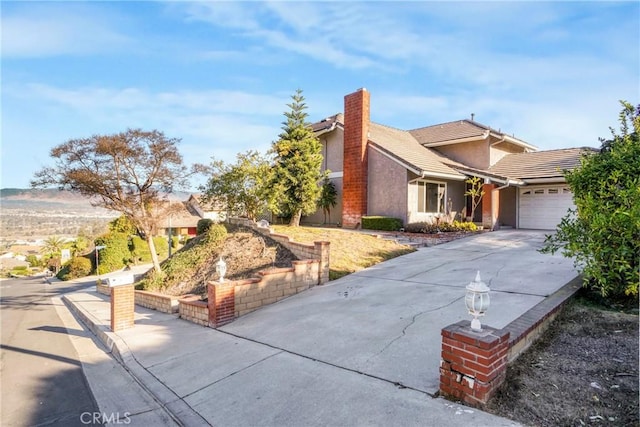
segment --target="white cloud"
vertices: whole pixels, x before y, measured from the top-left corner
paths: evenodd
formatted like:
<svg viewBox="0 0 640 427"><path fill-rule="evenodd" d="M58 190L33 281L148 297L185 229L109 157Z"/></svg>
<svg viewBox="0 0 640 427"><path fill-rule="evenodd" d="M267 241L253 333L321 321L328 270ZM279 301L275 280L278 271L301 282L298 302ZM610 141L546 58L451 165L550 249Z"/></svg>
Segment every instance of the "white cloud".
<svg viewBox="0 0 640 427"><path fill-rule="evenodd" d="M39 106L25 120L38 121L37 116L53 110L60 121L80 121L83 126L93 129L90 133L109 133L122 131L128 128L159 129L168 136L181 138L186 149L183 153L188 163L207 162L212 155L227 161L232 161L237 153L252 149L264 151L277 136L288 96L268 95L229 90L153 92L135 88L118 89L94 87L68 89L44 84L29 85L3 88L3 95L11 98L13 102L22 101ZM65 138L83 137L87 135L65 135Z"/></svg>
<svg viewBox="0 0 640 427"><path fill-rule="evenodd" d="M68 2L63 9L50 4L27 2L20 4L3 4L2 23L2 58L47 57L61 55L76 55L115 52L131 43L131 39L111 26L110 22L112 17L104 10Z"/></svg>

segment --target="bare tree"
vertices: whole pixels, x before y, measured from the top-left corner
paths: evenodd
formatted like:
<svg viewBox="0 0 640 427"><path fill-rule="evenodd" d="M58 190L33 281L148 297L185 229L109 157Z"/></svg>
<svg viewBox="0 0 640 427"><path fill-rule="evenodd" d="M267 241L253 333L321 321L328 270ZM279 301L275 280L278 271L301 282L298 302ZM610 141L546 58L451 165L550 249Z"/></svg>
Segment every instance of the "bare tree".
<svg viewBox="0 0 640 427"><path fill-rule="evenodd" d="M53 148L49 154L56 161L54 166L44 168L37 172L31 183L32 187L46 187L52 185L93 198L93 205L119 212L128 217L144 236L150 249L154 268L157 272L161 271L153 239L153 233L159 219L165 214L166 198L173 190L186 185L188 176L198 170L198 164L190 171L184 166L182 157L176 147L180 139L168 138L160 131L143 131L139 129L129 129L125 132L111 135L97 135L87 138L70 140Z"/></svg>

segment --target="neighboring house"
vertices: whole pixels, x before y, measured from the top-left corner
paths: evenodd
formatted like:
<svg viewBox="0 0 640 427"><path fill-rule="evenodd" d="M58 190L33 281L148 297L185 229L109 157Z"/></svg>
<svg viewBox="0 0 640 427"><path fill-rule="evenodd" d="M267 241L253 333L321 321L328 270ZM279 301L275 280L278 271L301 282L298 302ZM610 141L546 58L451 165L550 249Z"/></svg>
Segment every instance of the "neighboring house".
<svg viewBox="0 0 640 427"><path fill-rule="evenodd" d="M195 237L197 234L197 222L203 218L189 206L188 202L172 202L170 208L171 214L160 221L158 233L161 235L168 236L170 231L172 236Z"/></svg>
<svg viewBox="0 0 640 427"><path fill-rule="evenodd" d="M172 213L165 218L161 220L158 231L160 235L169 236L169 227L173 236L195 237L197 234L197 223L202 219L210 219L216 222L223 221L226 217L225 213L220 206L212 204L207 204L202 202L201 195L191 195L186 202L172 202L170 207L166 209Z"/></svg>
<svg viewBox="0 0 640 427"><path fill-rule="evenodd" d="M345 97L345 111L313 124L312 128L322 144L324 160L323 168L330 171L329 176L338 191L338 204L331 212L328 222L350 228L360 227L362 215L379 215L400 218L406 224L418 222L431 222L451 210L465 216L470 215L470 200L464 194L469 185L465 181L474 175L483 179L485 195L474 219L490 228L505 226L521 228L553 229L573 203L561 170L575 168L585 148L543 151L524 141L471 120L461 120L406 131L370 122L370 94L363 88ZM323 215L320 211L302 220L307 223L323 223Z"/></svg>
<svg viewBox="0 0 640 427"><path fill-rule="evenodd" d="M224 208L221 204L210 202L204 202L202 194L196 194L190 196L186 203L194 211L202 218L210 219L216 222L220 222L225 220L227 215Z"/></svg>

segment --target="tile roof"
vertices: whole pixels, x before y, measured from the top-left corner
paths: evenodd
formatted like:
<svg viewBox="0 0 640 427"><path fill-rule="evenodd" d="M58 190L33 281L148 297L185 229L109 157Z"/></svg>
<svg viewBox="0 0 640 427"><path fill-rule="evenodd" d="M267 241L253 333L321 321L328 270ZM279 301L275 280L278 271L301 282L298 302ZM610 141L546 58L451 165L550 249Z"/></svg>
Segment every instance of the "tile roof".
<svg viewBox="0 0 640 427"><path fill-rule="evenodd" d="M590 151L598 151L592 148L582 147L580 148L574 148L512 154L507 155L490 168L489 171L496 174L524 180L528 179L543 178L563 177L563 170L569 170L573 169L579 165L582 153Z"/></svg>
<svg viewBox="0 0 640 427"><path fill-rule="evenodd" d="M329 131L339 124L344 126L344 117L342 113L339 113L324 119L318 122L313 123L310 125L313 132Z"/></svg>
<svg viewBox="0 0 640 427"><path fill-rule="evenodd" d="M171 227L176 228L196 227L198 222L202 218L198 215L190 210L186 202L171 203ZM160 226L163 228L169 228L169 215L166 215L160 222Z"/></svg>
<svg viewBox="0 0 640 427"><path fill-rule="evenodd" d="M491 134L499 138L507 139L506 141L530 150L537 150L536 147L524 141L482 124L472 120L464 119L420 128L408 131L421 143L426 146L431 146L444 145L448 143L463 142L459 140L478 139L482 139L486 138Z"/></svg>
<svg viewBox="0 0 640 427"><path fill-rule="evenodd" d="M442 156L430 149L422 146L418 142L409 132L381 125L371 122L369 134L369 141L385 152L416 171L427 174L431 173L440 174L462 179L464 175L444 164Z"/></svg>
<svg viewBox="0 0 640 427"><path fill-rule="evenodd" d="M480 137L488 135L489 131L487 127L468 120L460 120L451 122L439 124L411 130L409 131L420 144L427 144L447 141L473 137Z"/></svg>

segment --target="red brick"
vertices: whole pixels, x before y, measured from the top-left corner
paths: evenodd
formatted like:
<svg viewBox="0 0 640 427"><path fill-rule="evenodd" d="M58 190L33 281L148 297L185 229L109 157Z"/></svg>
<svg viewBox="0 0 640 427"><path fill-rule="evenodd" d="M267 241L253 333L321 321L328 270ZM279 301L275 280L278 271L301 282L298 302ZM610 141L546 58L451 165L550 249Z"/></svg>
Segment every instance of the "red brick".
<svg viewBox="0 0 640 427"><path fill-rule="evenodd" d="M361 217L367 213L367 191L368 171L367 150L370 114L370 96L366 89L361 89L356 92L346 96L344 100L344 113L345 117L343 167L343 202L342 221L344 227L354 227L361 222Z"/></svg>

